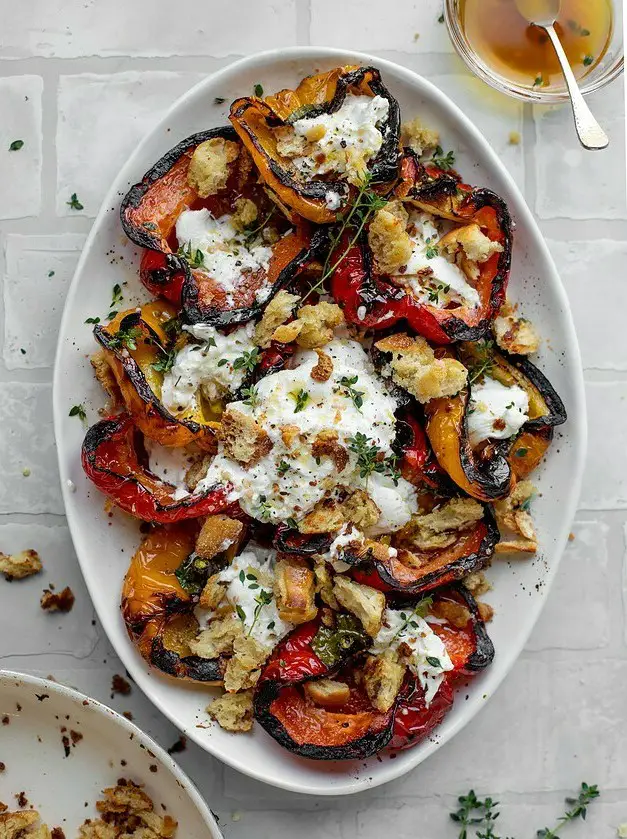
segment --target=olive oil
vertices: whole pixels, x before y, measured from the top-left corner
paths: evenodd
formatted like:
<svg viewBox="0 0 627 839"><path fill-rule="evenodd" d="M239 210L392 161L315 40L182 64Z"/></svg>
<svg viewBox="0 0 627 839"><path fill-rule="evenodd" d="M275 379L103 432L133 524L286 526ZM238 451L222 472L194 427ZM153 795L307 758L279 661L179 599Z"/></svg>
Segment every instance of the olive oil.
<svg viewBox="0 0 627 839"><path fill-rule="evenodd" d="M555 52L546 33L540 28L529 24L518 11L514 0L460 0L460 22L469 43L481 59L499 75L516 84L535 89L543 89L563 86L563 78ZM611 40L613 19L611 0L562 0L560 14L555 27L577 78L581 79L601 61Z"/></svg>

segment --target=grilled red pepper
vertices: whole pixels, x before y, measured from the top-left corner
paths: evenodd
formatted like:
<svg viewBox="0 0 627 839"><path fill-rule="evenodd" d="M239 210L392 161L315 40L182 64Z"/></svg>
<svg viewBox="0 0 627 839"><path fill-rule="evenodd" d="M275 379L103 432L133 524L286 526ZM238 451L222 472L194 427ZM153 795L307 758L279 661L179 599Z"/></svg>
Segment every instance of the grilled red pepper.
<svg viewBox="0 0 627 839"><path fill-rule="evenodd" d="M512 234L510 216L504 201L490 190L461 184L455 176L435 168L422 166L412 152L406 152L401 165L401 183L395 192L400 199L430 213L463 224L477 223L485 235L503 245L503 251L478 266L479 274L475 286L480 298L479 307L440 308L421 302L377 272L365 235L348 251L335 271L331 281L331 292L336 301L342 306L346 319L364 328L385 329L403 319L417 332L435 344L445 344L459 340L473 341L485 336L504 299L511 263ZM345 253L347 245L346 240L338 246L337 255Z"/></svg>
<svg viewBox="0 0 627 839"><path fill-rule="evenodd" d="M109 497L122 509L141 520L166 524L218 513L228 508L228 487L219 486L181 499L176 499L176 487L163 481L151 473L140 461L135 442L136 429L130 416L123 414L116 417L102 420L87 431L82 448L82 466L87 476L99 490Z"/></svg>
<svg viewBox="0 0 627 839"><path fill-rule="evenodd" d="M140 264L140 278L145 287L155 296L162 297L180 307L182 289L185 278L185 272L181 270L179 259L172 254L154 250L145 250Z"/></svg>
<svg viewBox="0 0 627 839"><path fill-rule="evenodd" d="M440 724L453 705L454 699L454 692L452 679L445 677L428 707L425 702L424 691L417 678L408 682L405 688L403 696L398 704L393 726L392 737L389 743L390 749L401 750L416 745L430 735L435 728Z"/></svg>

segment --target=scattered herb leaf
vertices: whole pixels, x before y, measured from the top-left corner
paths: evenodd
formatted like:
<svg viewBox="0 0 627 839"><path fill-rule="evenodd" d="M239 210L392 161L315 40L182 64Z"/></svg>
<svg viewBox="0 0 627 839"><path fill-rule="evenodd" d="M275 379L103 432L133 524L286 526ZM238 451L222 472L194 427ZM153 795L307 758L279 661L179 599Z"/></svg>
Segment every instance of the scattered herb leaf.
<svg viewBox="0 0 627 839"><path fill-rule="evenodd" d="M83 204L79 200L76 193L72 193L70 200L65 203L72 209L79 211L84 209Z"/></svg>

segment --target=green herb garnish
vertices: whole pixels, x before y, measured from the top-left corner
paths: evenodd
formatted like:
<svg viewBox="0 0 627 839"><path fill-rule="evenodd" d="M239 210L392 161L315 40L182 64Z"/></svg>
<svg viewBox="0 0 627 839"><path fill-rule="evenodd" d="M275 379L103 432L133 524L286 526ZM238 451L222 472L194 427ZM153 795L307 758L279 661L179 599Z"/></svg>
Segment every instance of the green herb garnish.
<svg viewBox="0 0 627 839"><path fill-rule="evenodd" d="M583 64L586 68L587 67L593 64L594 60L593 56L589 54L587 54L583 59Z"/></svg>
<svg viewBox="0 0 627 839"><path fill-rule="evenodd" d="M261 589L255 598L256 607L253 616L253 620L246 636L249 638L263 608L271 603L273 598L273 594L272 592ZM248 587L253 589L253 584Z"/></svg>
<svg viewBox="0 0 627 839"><path fill-rule="evenodd" d="M253 91L254 89L254 95L257 97L263 97L264 91L263 87L260 83L256 83L254 86Z"/></svg>
<svg viewBox="0 0 627 839"><path fill-rule="evenodd" d="M437 145L430 162L435 166L443 171L447 171L451 169L455 162L455 153L451 150L445 154L441 146Z"/></svg>
<svg viewBox="0 0 627 839"><path fill-rule="evenodd" d="M214 105L221 105L225 103L226 99L222 97L215 97L213 101L214 101Z"/></svg>
<svg viewBox="0 0 627 839"><path fill-rule="evenodd" d="M351 399L356 408L361 411L363 404L363 397L366 393L355 389L354 386L358 381L358 375L355 375L351 377L345 376L341 378L339 383L340 387L343 391L342 395Z"/></svg>
<svg viewBox="0 0 627 839"><path fill-rule="evenodd" d="M472 385L477 380L489 374L494 365L494 359L491 354L494 344L493 340L485 340L476 344L477 356L477 363L470 369L468 382Z"/></svg>
<svg viewBox="0 0 627 839"><path fill-rule="evenodd" d="M69 414L70 417L74 417L77 416L83 423L86 419L86 412L83 403L75 405L70 409Z"/></svg>
<svg viewBox="0 0 627 839"><path fill-rule="evenodd" d="M199 249L192 249L190 241L186 246L180 246L177 251L177 255L178 255L185 259L191 268L200 268L204 263L204 253Z"/></svg>
<svg viewBox="0 0 627 839"><path fill-rule="evenodd" d="M239 370L243 370L246 372L253 372L260 359L260 349L256 347L249 351L244 351L242 356L237 357L234 361L232 368L234 371ZM224 363L226 363L227 359L223 359ZM219 364L221 366L220 361Z"/></svg>
<svg viewBox="0 0 627 839"><path fill-rule="evenodd" d="M17 151L21 149L24 145L24 141L22 140L15 140L10 143L9 147L9 151Z"/></svg>
<svg viewBox="0 0 627 839"><path fill-rule="evenodd" d="M97 315L96 317L91 317L87 318L84 322L87 324L96 324L100 323L100 319Z"/></svg>
<svg viewBox="0 0 627 839"><path fill-rule="evenodd" d="M151 365L154 370L166 374L171 370L176 360L177 353L175 348L168 351L163 350L160 354L159 358L153 363Z"/></svg>
<svg viewBox="0 0 627 839"><path fill-rule="evenodd" d="M252 386L243 388L242 389L241 393L244 398L243 400L244 404L250 407L254 410L259 404L260 400L257 387L253 385Z"/></svg>
<svg viewBox="0 0 627 839"><path fill-rule="evenodd" d="M290 464L283 460L281 460L277 467L277 472L279 476L284 476L290 468Z"/></svg>
<svg viewBox="0 0 627 839"><path fill-rule="evenodd" d="M77 193L72 193L70 200L65 203L72 209L79 211L84 209L84 207L77 197Z"/></svg>
<svg viewBox="0 0 627 839"><path fill-rule="evenodd" d="M124 347L129 350L133 351L137 349L137 340L143 336L143 330L139 327L131 327L127 329L120 329L109 341L109 346L114 349Z"/></svg>
<svg viewBox="0 0 627 839"><path fill-rule="evenodd" d="M310 398L310 396L308 392L301 388L298 392L290 393L290 395L295 401L296 405L294 409L294 413L302 412L306 406Z"/></svg>
<svg viewBox="0 0 627 839"><path fill-rule="evenodd" d="M260 520L265 521L269 521L271 517L272 506L268 501L266 496L262 494L259 497L258 511L259 510L258 516Z"/></svg>
<svg viewBox="0 0 627 839"><path fill-rule="evenodd" d="M311 642L312 649L321 661L329 667L334 667L349 654L360 648L364 648L372 642L359 621L355 616L349 614L337 614L335 627L331 628L321 625Z"/></svg>

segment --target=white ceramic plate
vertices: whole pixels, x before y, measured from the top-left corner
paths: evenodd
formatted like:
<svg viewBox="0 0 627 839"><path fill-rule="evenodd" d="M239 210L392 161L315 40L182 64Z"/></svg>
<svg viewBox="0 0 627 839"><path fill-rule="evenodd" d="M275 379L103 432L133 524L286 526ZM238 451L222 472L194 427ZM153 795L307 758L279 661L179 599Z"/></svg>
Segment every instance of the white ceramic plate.
<svg viewBox="0 0 627 839"><path fill-rule="evenodd" d="M179 824L177 835L183 839L218 839L222 836L208 807L192 783L163 749L133 724L106 706L76 691L48 680L8 671L0 671L0 718L9 720L1 727L0 758L7 768L0 774L0 798L11 810L19 808L14 796L23 791L28 801L50 828L60 826L68 838L76 836L79 827L86 818L97 818L95 805L105 787L114 786L120 776L142 784L154 803L156 812L163 813L162 806ZM62 740L72 730L83 737L66 753Z"/></svg>
<svg viewBox="0 0 627 839"><path fill-rule="evenodd" d="M56 361L54 402L56 436L67 515L83 572L104 628L133 678L160 709L202 747L241 771L276 786L317 795L349 793L376 786L406 773L456 733L475 715L510 669L535 624L567 538L579 492L587 433L580 356L566 296L546 245L516 185L479 131L449 99L423 78L395 64L363 54L316 48L296 48L249 57L211 76L179 100L164 119L137 148L113 184L97 218L79 264L67 300ZM444 147L456 149L458 167L471 184L490 186L506 199L517 225L510 291L547 339L537 361L565 402L570 420L558 433L548 459L535 478L542 494L533 506L542 544L542 556L528 562L497 562L489 573L496 587L490 598L497 611L489 630L497 649L494 664L473 683L469 700L457 704L437 731L437 737L397 756L358 762L321 763L293 757L259 728L250 736L232 735L209 725L204 710L209 691L180 684L149 670L129 641L118 608L121 582L139 537L136 523L117 513L112 520L103 513L103 497L90 487L80 468L80 448L84 431L78 419L67 416L75 402L86 402L90 424L98 419L96 410L104 401L86 358L95 346L86 317L107 314L113 283L125 281L125 304L144 298L137 275L138 254L122 233L118 215L120 198L161 155L190 133L227 123L228 104L233 98L251 93L256 82L269 91L292 86L307 74L345 64L376 64L392 93L399 99L405 118L417 116L441 131ZM224 105L213 104L215 96L227 99Z"/></svg>

